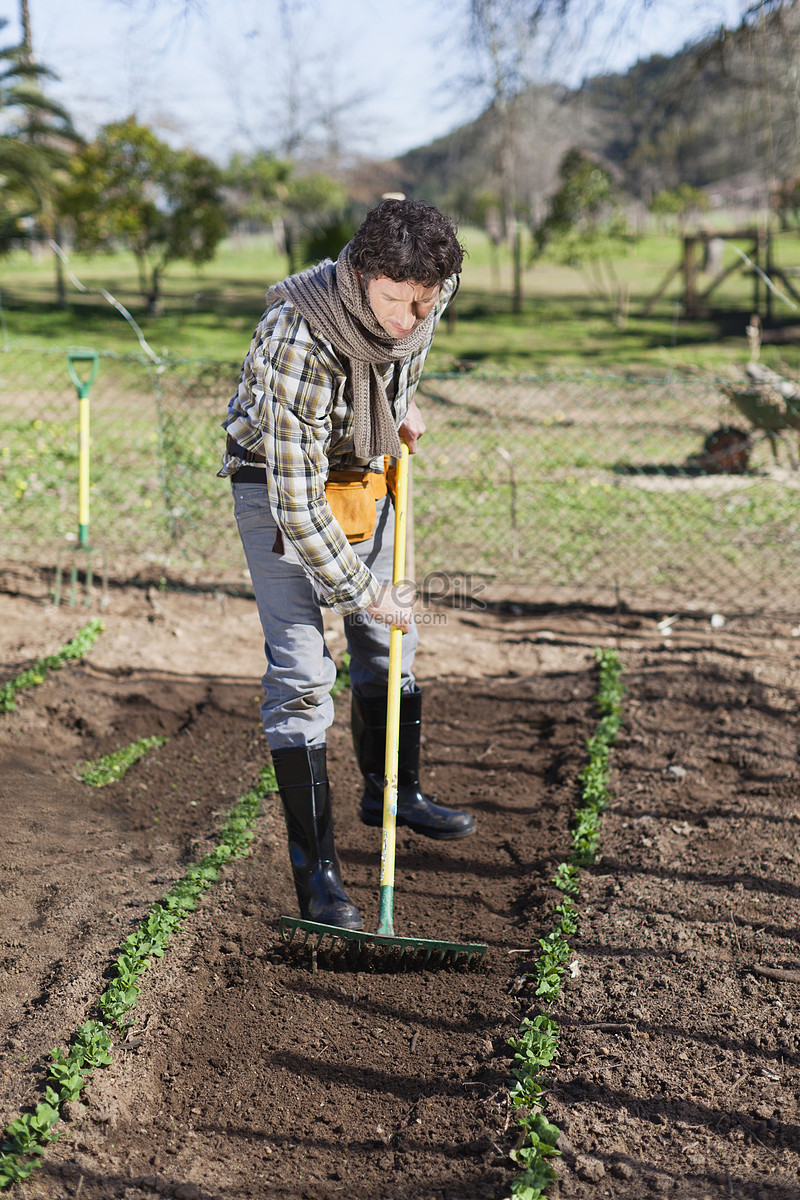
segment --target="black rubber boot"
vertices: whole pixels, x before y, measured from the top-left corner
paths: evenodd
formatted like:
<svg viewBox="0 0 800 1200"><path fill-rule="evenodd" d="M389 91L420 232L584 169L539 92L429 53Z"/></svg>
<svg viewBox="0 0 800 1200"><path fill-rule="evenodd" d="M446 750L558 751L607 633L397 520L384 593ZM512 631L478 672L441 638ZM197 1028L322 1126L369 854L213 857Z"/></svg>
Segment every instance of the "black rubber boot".
<svg viewBox="0 0 800 1200"><path fill-rule="evenodd" d="M475 822L470 814L434 803L422 793L419 780L422 692L418 688L413 692L402 694L400 704L397 823L431 838L445 840L462 838L475 832ZM365 700L352 693L351 721L354 745L359 766L365 781L365 788L360 804L360 814L362 822L373 827L382 825L385 770L386 702L384 698Z"/></svg>
<svg viewBox="0 0 800 1200"><path fill-rule="evenodd" d="M347 929L362 929L363 925L361 914L345 893L334 843L330 788L327 775L326 745L274 750L271 755L285 816L290 856L298 901L302 918Z"/></svg>

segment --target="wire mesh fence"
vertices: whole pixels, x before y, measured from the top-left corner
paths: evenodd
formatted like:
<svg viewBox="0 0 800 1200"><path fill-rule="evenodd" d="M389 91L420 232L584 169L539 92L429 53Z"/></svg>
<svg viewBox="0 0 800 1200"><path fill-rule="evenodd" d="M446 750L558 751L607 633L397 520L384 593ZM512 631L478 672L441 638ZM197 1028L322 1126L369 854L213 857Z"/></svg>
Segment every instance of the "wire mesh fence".
<svg viewBox="0 0 800 1200"><path fill-rule="evenodd" d="M791 427L768 432L733 407L722 380L709 377L481 376L424 376L418 398L428 427L413 469L415 573L435 590L452 578L534 588L549 595L564 587L725 611L794 613L800 609L800 472L797 465L797 433ZM110 572L120 579L178 579L193 585L246 588L247 574L232 515L229 484L216 477L224 441L221 422L238 377L239 363L172 361L156 366L145 359L104 354L91 393L90 541L107 554ZM76 392L67 375L65 351L12 348L0 356L0 496L6 561L49 566L77 540L78 453Z"/></svg>

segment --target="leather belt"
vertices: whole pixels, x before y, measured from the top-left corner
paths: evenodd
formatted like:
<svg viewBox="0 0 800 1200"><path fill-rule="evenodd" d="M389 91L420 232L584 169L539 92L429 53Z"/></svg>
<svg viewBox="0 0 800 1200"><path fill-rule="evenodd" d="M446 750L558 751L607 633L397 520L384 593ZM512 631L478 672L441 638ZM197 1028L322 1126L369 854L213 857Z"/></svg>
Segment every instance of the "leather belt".
<svg viewBox="0 0 800 1200"><path fill-rule="evenodd" d="M250 463L254 462L264 464L266 463L265 455L252 451L247 450L234 440L232 436L228 434L226 442L226 450L227 454L240 459L246 463Z"/></svg>
<svg viewBox="0 0 800 1200"><path fill-rule="evenodd" d="M241 482L251 482L266 483L265 474L263 467L266 463L266 455L244 449L231 435L227 435L226 444L226 451L228 455L242 460L245 465L237 470L232 477ZM329 471L328 479L332 482L343 483L363 481L370 472L368 468L357 468L355 469L333 469ZM248 464L262 464L257 468Z"/></svg>
<svg viewBox="0 0 800 1200"><path fill-rule="evenodd" d="M244 465L237 470L230 478L232 483L252 482L261 484L266 486L267 481L265 467L263 463L260 465Z"/></svg>

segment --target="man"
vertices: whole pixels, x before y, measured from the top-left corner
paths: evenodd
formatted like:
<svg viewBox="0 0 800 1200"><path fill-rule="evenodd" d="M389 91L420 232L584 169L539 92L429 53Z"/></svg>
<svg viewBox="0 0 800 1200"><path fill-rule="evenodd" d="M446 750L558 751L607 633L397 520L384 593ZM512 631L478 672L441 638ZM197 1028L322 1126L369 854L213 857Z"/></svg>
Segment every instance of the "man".
<svg viewBox="0 0 800 1200"><path fill-rule="evenodd" d="M384 466L400 454L402 438L413 454L426 426L413 397L439 319L457 289L463 254L452 223L432 205L389 198L373 209L335 263L329 260L271 287L225 421L227 444L220 475L232 479L235 514L250 571L264 635L267 662L262 717L284 809L293 874L302 917L355 930L363 927L360 913L345 893L335 849L326 763L326 732L335 714L330 692L337 671L323 639L322 605L343 615L350 659L353 741L365 784L359 814L366 825L382 824L389 634L392 623L404 629L397 823L434 838L459 838L474 832L472 816L434 803L422 794L418 779L422 697L412 672L417 636L411 601L391 588L394 513Z"/></svg>

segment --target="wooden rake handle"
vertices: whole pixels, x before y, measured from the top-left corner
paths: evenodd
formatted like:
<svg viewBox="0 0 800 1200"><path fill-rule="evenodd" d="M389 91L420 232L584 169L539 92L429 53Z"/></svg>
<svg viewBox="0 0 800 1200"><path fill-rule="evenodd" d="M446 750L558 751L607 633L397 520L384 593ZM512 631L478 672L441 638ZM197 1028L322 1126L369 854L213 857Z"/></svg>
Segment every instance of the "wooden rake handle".
<svg viewBox="0 0 800 1200"><path fill-rule="evenodd" d="M403 630L397 626L391 626L390 637L385 756L385 767L378 935L394 936L393 907L395 869L401 674ZM406 545L409 461L408 447L403 444L397 470L395 497L395 526L393 568L393 584L398 585L404 578Z"/></svg>

